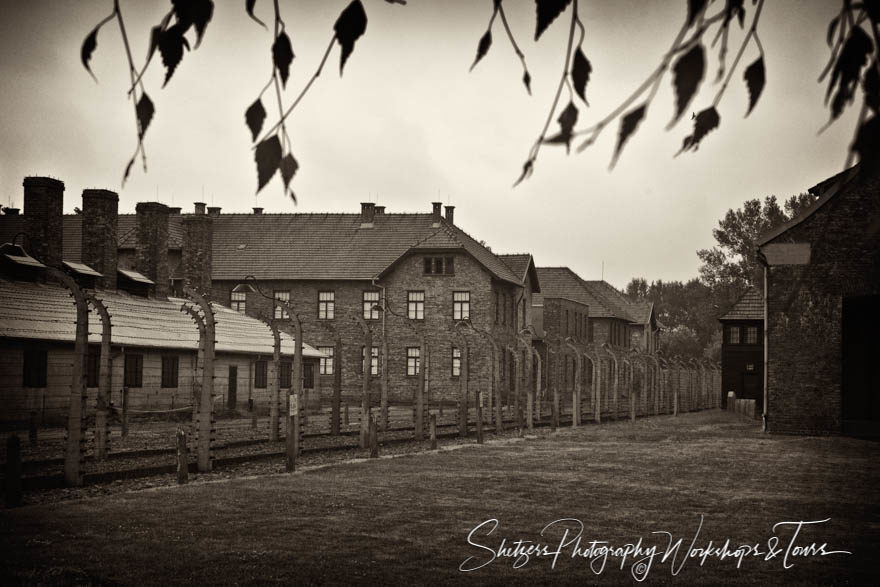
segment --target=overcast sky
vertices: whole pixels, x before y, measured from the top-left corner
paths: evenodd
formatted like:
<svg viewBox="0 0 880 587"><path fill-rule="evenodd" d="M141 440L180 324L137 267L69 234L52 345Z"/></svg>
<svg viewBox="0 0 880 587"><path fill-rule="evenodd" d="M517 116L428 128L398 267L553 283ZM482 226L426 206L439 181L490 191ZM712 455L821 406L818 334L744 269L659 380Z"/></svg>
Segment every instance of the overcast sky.
<svg viewBox="0 0 880 587"><path fill-rule="evenodd" d="M120 193L120 212L133 212L136 202L156 200L190 210L196 200L241 213L259 205L269 212L357 212L362 200L387 205L387 212L428 211L435 200L456 205L456 223L497 252L531 252L539 266L569 266L586 279L604 278L621 288L634 276L666 280L696 277L699 263L694 251L713 245L711 232L726 210L752 197L796 194L842 169L854 126L853 111L817 136L828 115L823 105L824 86L815 83L828 55L824 31L840 5L837 1L767 1L758 30L766 52L767 84L760 102L749 118L742 69L758 56L751 45L719 108L721 123L697 151L672 158L691 127L688 114L672 131L664 130L673 113L672 82L667 76L639 131L630 141L614 171L608 169L617 134L616 124L585 152L566 156L564 147L543 147L533 176L518 187L511 187L546 116L563 66L569 12L559 18L536 44L534 1L506 0L505 6L532 73L532 96L523 91L521 68L498 21L493 28L494 42L486 58L468 73L492 10L492 0L411 1L405 6L364 0L369 22L340 79L338 45L323 73L289 122L300 170L293 182L299 205L285 197L277 178L255 197L256 172L243 113L269 78L272 36L245 15L244 2L219 0L201 48L186 55L167 87L161 88L164 70L156 59L144 80L157 112L146 138L149 172L136 165L126 186L120 186L123 169L135 147L133 109L126 97L128 75L118 27L113 21L101 29L92 63L97 85L80 64L80 46L91 28L112 10L112 1L4 1L0 23L0 204L21 206L24 175L52 175L66 183L65 211L79 205L82 188L101 187ZM684 18L686 1L580 1L580 14L587 28L583 49L594 67L586 92L592 108L580 107L580 127L607 114L655 68ZM284 99L289 104L314 72L346 0L280 1L295 55ZM150 28L168 11L168 1L120 0L137 63L144 61ZM713 99L717 51L709 50L707 81L689 111L703 110ZM272 26L272 1L258 0L255 13ZM264 102L272 122L277 109L267 92ZM735 26L728 64L743 33Z"/></svg>

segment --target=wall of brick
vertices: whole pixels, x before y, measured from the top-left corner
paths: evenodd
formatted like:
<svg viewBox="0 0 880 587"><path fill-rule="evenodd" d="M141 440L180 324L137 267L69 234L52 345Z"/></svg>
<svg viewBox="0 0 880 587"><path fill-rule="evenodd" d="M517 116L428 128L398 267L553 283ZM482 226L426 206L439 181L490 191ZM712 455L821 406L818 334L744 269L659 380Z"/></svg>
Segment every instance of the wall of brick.
<svg viewBox="0 0 880 587"><path fill-rule="evenodd" d="M117 282L118 243L118 195L112 191L100 189L84 189L82 195L82 229L81 256L82 262L104 275L97 282L98 286L110 290L115 290Z"/></svg>
<svg viewBox="0 0 880 587"><path fill-rule="evenodd" d="M64 185L62 181L46 177L27 177L23 179L25 228L28 238L25 242L25 246L31 256L52 267L61 267L63 244L62 215Z"/></svg>
<svg viewBox="0 0 880 587"><path fill-rule="evenodd" d="M771 266L768 271L768 360L767 364L768 394L768 431L780 433L832 434L841 432L841 323L843 299L848 296L880 294L880 232L877 227L880 216L880 180L875 170L855 180L803 222L776 238L773 242L811 243L811 259L808 265Z"/></svg>
<svg viewBox="0 0 880 587"><path fill-rule="evenodd" d="M512 284L495 281L481 265L466 254L455 254L455 275L424 275L423 254L413 254L402 259L387 276L374 285L368 281L304 281L284 280L260 282L260 288L270 296L275 290L290 291L290 300L302 319L304 341L313 346L334 346L338 336L341 341L342 393L346 401L359 402L362 388L361 362L364 335L354 316L363 316L363 291L384 291L390 311L382 318L368 321L373 330L373 345L381 347L383 325L388 347L387 358L380 357L380 363L388 370L389 398L392 403L411 403L418 385L418 377L406 376L406 348L420 346L420 335L424 333L428 349L428 370L427 395L431 401L458 402L460 381L452 375L452 348L461 346L460 338L453 328L453 291L470 291L470 319L474 326L491 334L504 354L508 346L515 346L516 326L511 318L521 289ZM470 352L470 393L490 387L491 346L484 336L465 329ZM425 292L425 320L419 321L407 319L407 294L409 290ZM247 315L272 317L272 301L256 292L247 295ZM335 319L318 319L318 295L319 291L333 291L335 295ZM231 291L239 282L213 281L212 299L229 305ZM325 402L332 395L333 375L320 375L315 371L316 391ZM381 390L381 365L380 374L370 377L371 402L378 406ZM495 292L507 313L503 321L495 322ZM291 331L287 323L281 323L282 330ZM510 385L509 374L504 380L505 389ZM508 355L504 364L513 364Z"/></svg>
<svg viewBox="0 0 880 587"><path fill-rule="evenodd" d="M166 205L156 202L141 202L136 205L137 227L136 263L137 271L156 283L150 287L150 293L157 297L166 297L169 293L168 233L168 225L169 209Z"/></svg>

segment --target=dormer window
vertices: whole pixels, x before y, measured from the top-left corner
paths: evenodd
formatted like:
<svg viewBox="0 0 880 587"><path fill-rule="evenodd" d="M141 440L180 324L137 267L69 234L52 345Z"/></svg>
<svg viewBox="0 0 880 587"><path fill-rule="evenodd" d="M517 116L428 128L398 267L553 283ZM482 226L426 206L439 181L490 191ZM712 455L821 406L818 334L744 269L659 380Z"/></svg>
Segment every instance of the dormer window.
<svg viewBox="0 0 880 587"><path fill-rule="evenodd" d="M442 257L438 256L424 257L424 274L441 275L450 275L454 274L454 257L450 256Z"/></svg>

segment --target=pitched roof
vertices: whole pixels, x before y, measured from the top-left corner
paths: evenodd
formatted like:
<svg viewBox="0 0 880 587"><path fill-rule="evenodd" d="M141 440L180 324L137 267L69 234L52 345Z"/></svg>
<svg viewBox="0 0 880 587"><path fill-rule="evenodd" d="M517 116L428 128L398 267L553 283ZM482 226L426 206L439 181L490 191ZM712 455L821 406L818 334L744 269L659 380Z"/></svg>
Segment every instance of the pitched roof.
<svg viewBox="0 0 880 587"><path fill-rule="evenodd" d="M719 318L719 320L763 320L764 316L763 297L761 293L755 288L749 288L740 298L729 311Z"/></svg>
<svg viewBox="0 0 880 587"><path fill-rule="evenodd" d="M524 284L528 279L532 278L532 289L533 293L540 293L541 289L533 257L528 253L517 253L513 254L501 254L497 255L510 269L514 274L519 276Z"/></svg>
<svg viewBox="0 0 880 587"><path fill-rule="evenodd" d="M860 165L856 165L823 181L809 189L809 193L821 194L817 200L800 213L781 225L767 232L760 236L757 243L758 247L763 246L799 224L808 218L844 189L859 173Z"/></svg>
<svg viewBox="0 0 880 587"><path fill-rule="evenodd" d="M198 331L191 318L180 309L186 300L175 298L165 300L144 298L120 292L100 291L97 296L103 301L112 317L112 344L130 347L173 349L196 351L198 347ZM76 312L68 290L56 285L0 279L0 337L73 343L75 337ZM216 351L222 352L271 355L273 351L273 336L268 326L259 321L214 303L216 319ZM89 342L97 344L101 341L102 324L98 312L92 308L89 319ZM290 336L282 333L282 354L293 355L294 343ZM303 357L320 357L324 355L311 346L303 344Z"/></svg>
<svg viewBox="0 0 880 587"><path fill-rule="evenodd" d="M590 318L610 318L615 316L613 311L605 300L597 296L586 286L584 281L568 267L538 267L537 272L542 288L542 293L535 296L535 303L539 303L543 300L543 296L565 298L588 305Z"/></svg>
<svg viewBox="0 0 880 587"><path fill-rule="evenodd" d="M606 301L608 306L613 310L615 317L635 322L644 323L643 321L639 322L633 314L631 307L633 304L627 297L607 282L603 280L589 280L584 282L587 287L593 291L594 295Z"/></svg>

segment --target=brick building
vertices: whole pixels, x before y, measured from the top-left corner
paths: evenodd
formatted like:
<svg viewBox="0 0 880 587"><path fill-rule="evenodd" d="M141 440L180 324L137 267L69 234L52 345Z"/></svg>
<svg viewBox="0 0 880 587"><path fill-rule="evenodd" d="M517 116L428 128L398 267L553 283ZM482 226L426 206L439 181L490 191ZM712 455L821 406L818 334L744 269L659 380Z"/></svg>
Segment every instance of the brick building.
<svg viewBox="0 0 880 587"><path fill-rule="evenodd" d="M118 267L152 277L154 294L159 280L175 295L187 279L211 298L250 316L265 318L287 328L289 323L280 309L273 309L272 296L290 301L303 324L304 338L327 354L314 373L315 386L324 396L332 393L337 371L342 394L351 398L361 394L365 326L372 334L370 394L375 402L385 388L391 402L410 402L424 374L428 400L458 400L463 340L471 348L470 386L488 390L492 373L491 348L498 349L499 377L505 399L514 385L514 353L524 353L522 331L532 323L532 294L540 290L534 262L529 254L497 256L458 227L454 220L454 207L434 203L429 213L386 213L384 206L365 203L358 214L269 214L256 207L252 214L222 214L220 209L197 203L192 214L157 204L139 204L137 215L117 215L112 233L117 234ZM88 222L85 214L63 217L64 234L79 235ZM65 257L78 261L86 255L77 245L79 238L65 239ZM10 231L9 222L0 222L0 236ZM167 268L161 275L153 267L160 264Z"/></svg>
<svg viewBox="0 0 880 587"><path fill-rule="evenodd" d="M719 318L722 325L722 347L721 352L722 374L721 406L726 409L728 392L735 392L737 399L756 399L756 406L761 411L763 407L764 337L763 328L763 297L757 289L751 288L739 299L729 311Z"/></svg>
<svg viewBox="0 0 880 587"><path fill-rule="evenodd" d="M876 166L862 165L831 178L814 188L821 196L809 209L761 239L759 257L765 264L766 368L766 427L769 432L822 434L837 433L880 433L880 372L877 359L880 355L880 236L880 176Z"/></svg>

